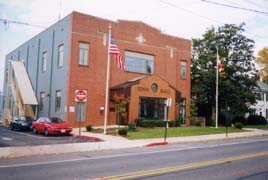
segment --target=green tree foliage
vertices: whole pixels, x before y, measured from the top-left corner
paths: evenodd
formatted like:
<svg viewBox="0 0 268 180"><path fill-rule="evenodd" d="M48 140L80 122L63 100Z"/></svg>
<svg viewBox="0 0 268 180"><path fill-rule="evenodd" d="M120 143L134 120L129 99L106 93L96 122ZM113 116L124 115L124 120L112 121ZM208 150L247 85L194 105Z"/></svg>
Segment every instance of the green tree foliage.
<svg viewBox="0 0 268 180"><path fill-rule="evenodd" d="M259 67L259 73L263 81L263 82L268 83L268 48L264 48L258 52L258 55L255 61Z"/></svg>
<svg viewBox="0 0 268 180"><path fill-rule="evenodd" d="M248 111L249 105L255 102L256 95L251 91L256 85L255 77L256 73L253 62L254 58L253 53L254 41L243 35L244 30L243 28L244 24L239 25L227 24L217 28L213 27L207 30L200 39L192 39L193 46L192 65L192 94L196 99L196 104L198 108L198 115L202 116L212 117L215 113L216 76L216 61L217 47L222 64L223 64L226 76L224 77L219 76L219 108L225 108L225 102L227 100L232 114L236 115Z"/></svg>

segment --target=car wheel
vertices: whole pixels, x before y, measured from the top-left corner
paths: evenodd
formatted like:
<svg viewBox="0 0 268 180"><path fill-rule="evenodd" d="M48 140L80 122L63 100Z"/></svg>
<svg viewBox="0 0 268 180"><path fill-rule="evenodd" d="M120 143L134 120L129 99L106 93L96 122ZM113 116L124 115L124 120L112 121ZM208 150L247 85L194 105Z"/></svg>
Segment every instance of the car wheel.
<svg viewBox="0 0 268 180"><path fill-rule="evenodd" d="M49 135L48 130L49 129L45 129L45 133L44 131L46 137L47 136Z"/></svg>
<svg viewBox="0 0 268 180"><path fill-rule="evenodd" d="M10 125L10 130L13 131L14 129L13 125Z"/></svg>
<svg viewBox="0 0 268 180"><path fill-rule="evenodd" d="M36 134L37 134L37 131L35 127L33 127L33 133Z"/></svg>

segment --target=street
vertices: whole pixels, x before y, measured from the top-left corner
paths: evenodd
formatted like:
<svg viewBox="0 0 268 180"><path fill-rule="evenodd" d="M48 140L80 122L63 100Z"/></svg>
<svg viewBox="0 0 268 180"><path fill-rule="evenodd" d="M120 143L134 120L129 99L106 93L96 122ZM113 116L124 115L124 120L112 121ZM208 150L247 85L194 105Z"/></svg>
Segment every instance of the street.
<svg viewBox="0 0 268 180"><path fill-rule="evenodd" d="M6 180L20 179L21 180L37 179L64 180L80 180L100 178L101 179L202 179L206 180L211 179L228 179L251 180L268 179L268 140L266 136L263 137L208 142L179 144L164 146L115 150L111 151L100 151L80 153L74 153L44 156L37 156L9 159L0 159L0 175Z"/></svg>
<svg viewBox="0 0 268 180"><path fill-rule="evenodd" d="M94 140L83 139L81 138L75 138L77 137L66 135L68 136L62 135L55 135L47 137L42 134L34 134L33 132L29 131L21 131L23 132L17 131L12 131L9 129L2 126L0 126L0 147L8 147L27 146L45 145L54 144L74 143L76 143L89 142Z"/></svg>

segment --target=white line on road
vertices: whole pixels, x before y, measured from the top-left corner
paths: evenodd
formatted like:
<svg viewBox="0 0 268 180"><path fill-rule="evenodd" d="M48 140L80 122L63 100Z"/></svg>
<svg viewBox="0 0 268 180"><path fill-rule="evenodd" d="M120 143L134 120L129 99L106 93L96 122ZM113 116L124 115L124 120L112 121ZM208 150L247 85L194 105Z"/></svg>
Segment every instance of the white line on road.
<svg viewBox="0 0 268 180"><path fill-rule="evenodd" d="M130 153L114 155L104 156L97 157L83 158L72 159L55 161L50 161L31 163L18 164L8 165L4 165L0 166L0 168L20 167L27 166L42 165L53 164L71 162L84 161L89 160L106 159L119 157L132 156L143 155L152 154L163 153L189 150L200 149L212 148L214 147L227 146L243 144L247 144L255 142L264 142L268 141L268 140L254 140L256 141L251 141L234 143L222 144L214 145L210 145L202 147L196 147L182 148L184 149L179 148L166 150L162 150L145 152L137 153Z"/></svg>
<svg viewBox="0 0 268 180"><path fill-rule="evenodd" d="M17 132L11 131L11 133L16 134L27 136L41 139L47 138L48 137L43 137L36 135L35 135L24 133Z"/></svg>

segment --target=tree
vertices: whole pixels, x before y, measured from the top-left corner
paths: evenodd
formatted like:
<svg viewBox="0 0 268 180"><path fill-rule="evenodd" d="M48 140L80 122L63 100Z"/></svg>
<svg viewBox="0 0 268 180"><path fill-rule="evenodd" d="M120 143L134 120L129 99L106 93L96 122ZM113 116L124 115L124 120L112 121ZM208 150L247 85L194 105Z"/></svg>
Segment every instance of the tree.
<svg viewBox="0 0 268 180"><path fill-rule="evenodd" d="M268 48L264 48L258 52L258 55L255 61L260 68L259 71L261 78L263 82L268 83Z"/></svg>
<svg viewBox="0 0 268 180"><path fill-rule="evenodd" d="M249 105L255 102L256 94L252 90L256 85L255 77L256 73L254 65L252 62L254 58L253 53L254 41L243 35L244 29L243 30L244 22L240 25L227 24L217 28L213 27L207 30L200 39L193 39L192 68L192 96L196 96L196 104L198 108L198 115L209 117L215 119L216 70L216 61L217 47L218 49L218 53L221 58L221 62L224 67L225 77L219 77L219 110L225 107L226 100L231 111L234 115L243 113L248 111Z"/></svg>

